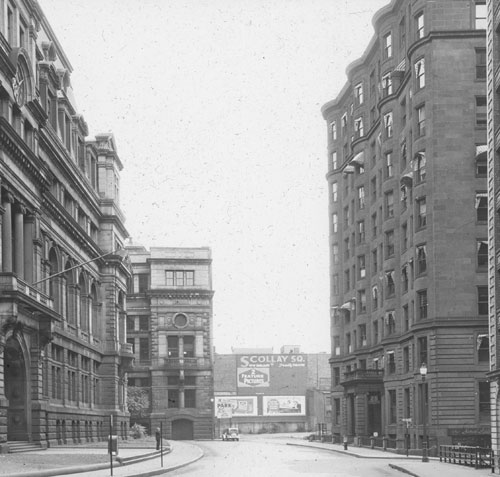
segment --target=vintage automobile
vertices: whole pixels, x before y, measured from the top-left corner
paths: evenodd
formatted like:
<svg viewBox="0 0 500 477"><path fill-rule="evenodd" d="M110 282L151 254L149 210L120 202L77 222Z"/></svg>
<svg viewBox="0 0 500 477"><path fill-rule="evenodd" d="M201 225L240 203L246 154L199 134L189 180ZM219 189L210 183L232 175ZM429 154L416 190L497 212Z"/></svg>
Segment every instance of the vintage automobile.
<svg viewBox="0 0 500 477"><path fill-rule="evenodd" d="M239 435L238 428L233 427L231 428L225 428L222 434L222 440L226 440L226 441L230 440L235 441L239 441Z"/></svg>

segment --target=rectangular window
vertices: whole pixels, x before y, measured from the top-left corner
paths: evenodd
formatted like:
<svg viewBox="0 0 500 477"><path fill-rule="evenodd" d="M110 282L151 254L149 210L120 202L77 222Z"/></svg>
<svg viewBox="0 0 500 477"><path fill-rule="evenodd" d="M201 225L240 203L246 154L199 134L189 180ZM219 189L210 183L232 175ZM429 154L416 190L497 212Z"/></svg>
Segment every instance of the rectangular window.
<svg viewBox="0 0 500 477"><path fill-rule="evenodd" d="M415 82L417 90L419 90L425 87L425 62L423 58L422 58L415 63L415 76L416 80Z"/></svg>
<svg viewBox="0 0 500 477"><path fill-rule="evenodd" d="M421 319L426 319L428 315L428 307L427 294L427 290L421 290L417 292L417 302L418 310L417 308L418 318Z"/></svg>
<svg viewBox="0 0 500 477"><path fill-rule="evenodd" d="M338 168L338 164L337 153L335 150L333 153L332 151L332 157L331 155L332 163L332 169L336 169Z"/></svg>
<svg viewBox="0 0 500 477"><path fill-rule="evenodd" d="M475 200L476 216L476 220L479 222L486 222L488 217L488 213L487 194L486 192L477 192Z"/></svg>
<svg viewBox="0 0 500 477"><path fill-rule="evenodd" d="M366 325L364 324L362 325L360 325L358 329L359 331L359 339L360 347L364 347L367 346L367 340L366 329ZM362 369L366 369L366 362L365 365Z"/></svg>
<svg viewBox="0 0 500 477"><path fill-rule="evenodd" d="M416 38L417 40L423 38L425 34L424 27L424 14L425 13L421 12L420 13L416 15L415 19L416 33Z"/></svg>
<svg viewBox="0 0 500 477"><path fill-rule="evenodd" d="M340 355L340 337L338 336L334 336L333 339L333 349L335 357Z"/></svg>
<svg viewBox="0 0 500 477"><path fill-rule="evenodd" d="M487 13L486 2L480 1L476 1L475 4L475 29L486 29L487 27Z"/></svg>
<svg viewBox="0 0 500 477"><path fill-rule="evenodd" d="M337 213L333 213L332 216L332 223L333 233L337 233L338 231L338 217Z"/></svg>
<svg viewBox="0 0 500 477"><path fill-rule="evenodd" d="M351 353L352 352L352 348L351 335L352 334L348 333L346 335L346 345L347 353Z"/></svg>
<svg viewBox="0 0 500 477"><path fill-rule="evenodd" d="M409 283L408 266L405 264L402 268L401 272L402 274L402 289L403 293L409 292L408 291L409 287Z"/></svg>
<svg viewBox="0 0 500 477"><path fill-rule="evenodd" d="M366 313L366 294L365 290L359 290L358 293L358 312L361 314ZM366 331L365 329L365 333L366 335Z"/></svg>
<svg viewBox="0 0 500 477"><path fill-rule="evenodd" d="M403 308L403 331L408 331L409 329L410 322L409 321L409 309L408 305L404 305Z"/></svg>
<svg viewBox="0 0 500 477"><path fill-rule="evenodd" d="M147 274L138 274L138 293L144 293L148 290L149 286L149 275Z"/></svg>
<svg viewBox="0 0 500 477"><path fill-rule="evenodd" d="M393 229L385 233L385 259L387 259L394 256L395 252L394 233Z"/></svg>
<svg viewBox="0 0 500 477"><path fill-rule="evenodd" d="M406 47L406 32L405 17L403 16L400 21L399 26L399 45L400 51L404 51Z"/></svg>
<svg viewBox="0 0 500 477"><path fill-rule="evenodd" d="M340 383L340 368L337 367L333 369L333 380L334 386L338 386Z"/></svg>
<svg viewBox="0 0 500 477"><path fill-rule="evenodd" d="M338 198L338 183L334 182L336 183L332 183L332 202L337 202Z"/></svg>
<svg viewBox="0 0 500 477"><path fill-rule="evenodd" d="M409 347L407 346L403 348L403 371L404 373L408 373L410 370L410 358Z"/></svg>
<svg viewBox="0 0 500 477"><path fill-rule="evenodd" d="M341 401L339 398L335 398L334 401L334 425L340 425L341 407Z"/></svg>
<svg viewBox="0 0 500 477"><path fill-rule="evenodd" d="M360 117L360 118L355 119L354 122L355 137L356 139L364 136L364 131L363 118Z"/></svg>
<svg viewBox="0 0 500 477"><path fill-rule="evenodd" d="M490 423L491 419L491 406L490 385L490 381L483 381L478 383L479 389L478 395L479 399L479 419L481 423Z"/></svg>
<svg viewBox="0 0 500 477"><path fill-rule="evenodd" d="M385 193L385 215L386 219L388 219L394 217L394 195L393 191L390 191Z"/></svg>
<svg viewBox="0 0 500 477"><path fill-rule="evenodd" d="M426 180L426 153L422 151L417 153L413 162L414 169L415 175L415 182L418 184Z"/></svg>
<svg viewBox="0 0 500 477"><path fill-rule="evenodd" d="M149 329L149 316L140 316L139 319L139 331L148 331Z"/></svg>
<svg viewBox="0 0 500 477"><path fill-rule="evenodd" d="M389 271L385 273L386 279L386 287L387 297L391 297L395 295L395 272L393 271ZM389 314L393 321L394 319L393 313L389 313Z"/></svg>
<svg viewBox="0 0 500 477"><path fill-rule="evenodd" d="M410 388L404 388L403 399L404 397L403 410L404 414L404 418L409 419L411 416L411 403L410 396L411 396L410 392Z"/></svg>
<svg viewBox="0 0 500 477"><path fill-rule="evenodd" d="M127 319L127 331L134 331L135 327L135 321L134 317L128 316Z"/></svg>
<svg viewBox="0 0 500 477"><path fill-rule="evenodd" d="M486 96L477 96L476 99L476 126L481 127L485 127L487 123L487 107Z"/></svg>
<svg viewBox="0 0 500 477"><path fill-rule="evenodd" d="M481 80L485 80L486 78L486 48L476 48L476 79Z"/></svg>
<svg viewBox="0 0 500 477"><path fill-rule="evenodd" d="M416 200L417 226L418 229L423 228L426 226L426 198L424 197Z"/></svg>
<svg viewBox="0 0 500 477"><path fill-rule="evenodd" d="M358 278L361 279L365 278L366 276L366 264L365 255L362 255L358 256Z"/></svg>
<svg viewBox="0 0 500 477"><path fill-rule="evenodd" d="M391 32L390 32L383 36L383 49L384 59L387 59L392 57L392 36Z"/></svg>
<svg viewBox="0 0 500 477"><path fill-rule="evenodd" d="M168 286L185 287L194 286L194 271L178 270L168 270L165 272L166 276L166 285Z"/></svg>
<svg viewBox="0 0 500 477"><path fill-rule="evenodd" d="M332 247L332 255L334 265L339 263L339 249L338 244L333 244Z"/></svg>
<svg viewBox="0 0 500 477"><path fill-rule="evenodd" d="M387 353L387 365L388 373L391 374L395 374L396 372L396 368L395 353L392 351L391 351Z"/></svg>
<svg viewBox="0 0 500 477"><path fill-rule="evenodd" d="M374 213L371 218L372 226L372 235L374 239L377 236L378 232L378 226L377 215L378 214Z"/></svg>
<svg viewBox="0 0 500 477"><path fill-rule="evenodd" d="M347 115L345 112L341 119L341 133L344 138L347 132Z"/></svg>
<svg viewBox="0 0 500 477"><path fill-rule="evenodd" d="M375 201L377 197L377 182L376 177L373 177L371 180L371 196L373 201Z"/></svg>
<svg viewBox="0 0 500 477"><path fill-rule="evenodd" d="M375 320L373 323L373 334L374 344L378 343L379 339L378 325L378 321Z"/></svg>
<svg viewBox="0 0 500 477"><path fill-rule="evenodd" d="M417 366L419 367L425 364L429 367L428 352L428 344L427 337L425 336L423 337L419 337L417 341L418 357L418 361Z"/></svg>
<svg viewBox="0 0 500 477"><path fill-rule="evenodd" d="M168 392L168 408L178 408L180 407L179 400L179 390L177 389L168 389L167 394Z"/></svg>
<svg viewBox="0 0 500 477"><path fill-rule="evenodd" d="M195 355L195 337L193 336L184 336L183 341L183 357L186 358L194 357Z"/></svg>
<svg viewBox="0 0 500 477"><path fill-rule="evenodd" d="M332 141L336 141L337 139L337 130L336 121L332 121L330 127L331 133L331 137Z"/></svg>
<svg viewBox="0 0 500 477"><path fill-rule="evenodd" d="M391 73L386 73L388 74L383 75L381 81L382 93L382 97L386 97L392 94L393 94L393 87Z"/></svg>
<svg viewBox="0 0 500 477"><path fill-rule="evenodd" d="M358 189L358 206L360 210L365 208L365 191L364 186L360 186Z"/></svg>
<svg viewBox="0 0 500 477"><path fill-rule="evenodd" d="M332 278L332 293L334 296L338 296L339 294L339 284L338 275L334 275Z"/></svg>
<svg viewBox="0 0 500 477"><path fill-rule="evenodd" d="M358 244L364 243L365 241L365 222L363 221L359 221L358 224Z"/></svg>
<svg viewBox="0 0 500 477"><path fill-rule="evenodd" d="M416 133L418 137L425 135L425 122L426 118L425 111L425 106L423 105L416 109L416 116L417 124Z"/></svg>
<svg viewBox="0 0 500 477"><path fill-rule="evenodd" d="M194 389L185 389L184 394L184 407L187 408L196 408L196 390Z"/></svg>
<svg viewBox="0 0 500 477"><path fill-rule="evenodd" d="M178 358L179 356L179 340L178 336L167 336L167 356L170 358Z"/></svg>
<svg viewBox="0 0 500 477"><path fill-rule="evenodd" d="M149 361L150 357L150 355L149 338L140 338L139 341L139 357L140 361Z"/></svg>
<svg viewBox="0 0 500 477"><path fill-rule="evenodd" d="M377 249L374 249L372 252L372 273L375 275L378 269L378 256Z"/></svg>
<svg viewBox="0 0 500 477"><path fill-rule="evenodd" d="M478 286L477 288L477 292L478 314L480 315L487 315L488 313L488 287L486 286Z"/></svg>
<svg viewBox="0 0 500 477"><path fill-rule="evenodd" d="M407 250L409 245L408 232L408 226L407 222L406 222L402 224L401 231L401 243L402 251L406 251Z"/></svg>
<svg viewBox="0 0 500 477"><path fill-rule="evenodd" d="M384 128L385 134L385 138L391 138L393 135L393 119L392 112L388 112L390 113L386 113L383 117Z"/></svg>
<svg viewBox="0 0 500 477"><path fill-rule="evenodd" d="M350 271L349 269L344 272L344 277L345 289L347 292L350 288Z"/></svg>
<svg viewBox="0 0 500 477"><path fill-rule="evenodd" d="M487 240L478 240L477 243L477 264L478 268L486 268L488 264L488 245Z"/></svg>
<svg viewBox="0 0 500 477"><path fill-rule="evenodd" d="M355 102L358 106L362 104L363 104L363 84L361 83L359 83L355 85L354 90Z"/></svg>
<svg viewBox="0 0 500 477"><path fill-rule="evenodd" d="M392 152L389 152L385 154L386 177L386 178L390 178L393 176L394 172L393 161L392 157Z"/></svg>
<svg viewBox="0 0 500 477"><path fill-rule="evenodd" d="M476 344L477 350L478 362L483 363L488 363L489 361L489 337L486 335L478 335Z"/></svg>
<svg viewBox="0 0 500 477"><path fill-rule="evenodd" d="M426 245L421 245L416 247L416 251L417 275L420 275L426 273L427 269L426 262Z"/></svg>

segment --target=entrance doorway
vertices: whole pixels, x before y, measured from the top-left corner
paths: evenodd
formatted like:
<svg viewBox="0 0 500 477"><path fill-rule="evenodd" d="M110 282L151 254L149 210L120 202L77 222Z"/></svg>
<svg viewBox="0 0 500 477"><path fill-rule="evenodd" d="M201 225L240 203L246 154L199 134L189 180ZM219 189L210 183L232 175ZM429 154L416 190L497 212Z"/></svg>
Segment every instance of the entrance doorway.
<svg viewBox="0 0 500 477"><path fill-rule="evenodd" d="M180 419L172 421L172 440L194 440L193 421L186 419Z"/></svg>
<svg viewBox="0 0 500 477"><path fill-rule="evenodd" d="M7 439L10 441L24 441L28 440L28 430L27 415L28 411L26 381L26 368L23 353L18 341L11 337L6 342L4 353L4 368L5 394L9 403L7 413Z"/></svg>
<svg viewBox="0 0 500 477"><path fill-rule="evenodd" d="M380 437L382 434L381 404L381 397L379 392L373 392L368 394L368 435L372 435L376 432Z"/></svg>

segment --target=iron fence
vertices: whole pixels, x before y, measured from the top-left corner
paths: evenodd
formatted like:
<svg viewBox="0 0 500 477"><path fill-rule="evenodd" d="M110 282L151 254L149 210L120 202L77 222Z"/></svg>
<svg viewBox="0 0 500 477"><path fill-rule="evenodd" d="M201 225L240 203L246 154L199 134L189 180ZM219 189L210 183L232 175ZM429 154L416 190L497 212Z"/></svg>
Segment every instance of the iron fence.
<svg viewBox="0 0 500 477"><path fill-rule="evenodd" d="M439 445L439 457L441 462L443 462L474 467L475 469L491 467L494 472L494 453L492 449L479 447L451 445Z"/></svg>

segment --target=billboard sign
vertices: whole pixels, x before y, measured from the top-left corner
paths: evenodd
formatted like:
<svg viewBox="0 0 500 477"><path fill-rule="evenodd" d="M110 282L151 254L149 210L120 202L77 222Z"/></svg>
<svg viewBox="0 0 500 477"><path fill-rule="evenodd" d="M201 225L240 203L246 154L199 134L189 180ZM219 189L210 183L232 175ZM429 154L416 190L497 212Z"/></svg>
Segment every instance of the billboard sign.
<svg viewBox="0 0 500 477"><path fill-rule="evenodd" d="M257 369L253 368L238 368L237 373L238 383L238 387L248 387L252 388L261 387L269 387L270 380L269 377L269 368L261 368Z"/></svg>
<svg viewBox="0 0 500 477"><path fill-rule="evenodd" d="M258 354L254 355L239 355L238 366L240 368L266 368L270 367L287 368L305 368L307 361L307 355L301 354Z"/></svg>
<svg viewBox="0 0 500 477"><path fill-rule="evenodd" d="M258 416L257 397L255 396L215 396L217 418L227 418L243 416ZM219 409L225 410L219 414Z"/></svg>
<svg viewBox="0 0 500 477"><path fill-rule="evenodd" d="M305 396L263 396L263 416L292 416L305 415Z"/></svg>

